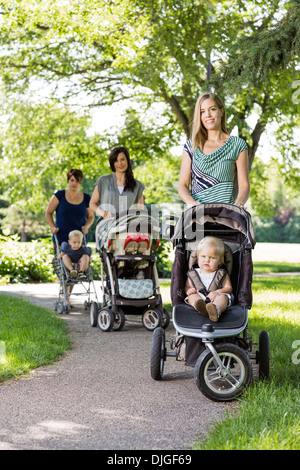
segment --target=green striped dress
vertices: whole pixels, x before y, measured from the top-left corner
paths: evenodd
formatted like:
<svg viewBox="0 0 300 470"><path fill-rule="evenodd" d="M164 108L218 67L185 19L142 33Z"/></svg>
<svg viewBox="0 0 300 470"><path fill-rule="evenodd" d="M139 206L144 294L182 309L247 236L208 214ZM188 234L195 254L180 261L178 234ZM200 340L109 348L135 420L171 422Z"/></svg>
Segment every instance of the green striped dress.
<svg viewBox="0 0 300 470"><path fill-rule="evenodd" d="M184 149L189 155L192 161L191 168L191 194L194 199L203 203L211 203L215 202L228 203L234 203L234 199L232 193L234 180L236 173L236 161L243 150L247 149L247 143L242 139L235 136L230 136L228 140L218 149L209 155L204 154L200 149L193 150L191 140L186 142Z"/></svg>

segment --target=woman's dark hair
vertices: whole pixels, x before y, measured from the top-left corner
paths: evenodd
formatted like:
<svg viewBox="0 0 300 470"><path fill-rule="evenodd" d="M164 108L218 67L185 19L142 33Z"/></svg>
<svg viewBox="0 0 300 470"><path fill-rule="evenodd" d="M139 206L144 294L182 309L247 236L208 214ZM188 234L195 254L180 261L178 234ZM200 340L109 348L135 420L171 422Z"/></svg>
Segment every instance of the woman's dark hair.
<svg viewBox="0 0 300 470"><path fill-rule="evenodd" d="M69 181L72 176L74 176L76 180L80 183L82 182L83 178L83 174L81 170L75 169L70 169L67 174L67 180Z"/></svg>
<svg viewBox="0 0 300 470"><path fill-rule="evenodd" d="M115 172L115 169L114 164L117 160L118 156L120 153L124 153L126 157L128 166L126 171L125 174L125 180L124 191L128 190L133 191L136 185L136 181L133 174L131 161L130 158L128 150L124 147L117 147L113 148L109 156L109 160L110 166L112 171Z"/></svg>

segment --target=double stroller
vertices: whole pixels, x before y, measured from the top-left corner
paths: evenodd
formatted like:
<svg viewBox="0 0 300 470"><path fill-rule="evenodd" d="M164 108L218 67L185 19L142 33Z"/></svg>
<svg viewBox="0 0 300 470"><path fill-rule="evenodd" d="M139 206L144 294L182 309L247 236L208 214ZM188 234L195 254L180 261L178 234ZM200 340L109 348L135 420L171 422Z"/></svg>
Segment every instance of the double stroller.
<svg viewBox="0 0 300 470"><path fill-rule="evenodd" d="M145 211L129 213L120 213L115 219L100 219L97 224L95 233L96 239L96 248L100 255L101 265L102 293L102 301L99 306L95 301L90 304L90 322L92 327L98 326L102 331L121 330L125 324L126 317L132 315L142 315L143 326L150 332L159 326L166 329L170 320L169 314L163 307L156 264L156 257L155 253L159 245L160 236L159 222ZM106 276L106 281L104 285L104 272Z"/></svg>
<svg viewBox="0 0 300 470"><path fill-rule="evenodd" d="M55 255L52 261L54 271L58 278L60 284L58 300L55 301L54 306L55 310L58 314L69 313L70 309L68 301L69 296L71 295L68 287L75 286L76 284L81 286L81 291L74 292L72 289L72 296L85 296L84 306L85 310L88 310L92 302L92 298L98 302L97 295L93 279L92 267L90 265L87 271L85 279L75 279L71 277L70 273L64 264L62 259L58 258L60 251L60 246L56 235L54 235L55 249Z"/></svg>
<svg viewBox="0 0 300 470"><path fill-rule="evenodd" d="M177 222L172 240L175 248L175 257L172 269L171 296L173 308L173 325L177 333L171 337L169 350L167 350L164 330L158 327L153 334L151 352L151 375L154 380L163 379L164 364L168 356L185 361L186 365L194 367L194 379L200 391L209 398L216 401L229 401L239 396L252 380L253 372L252 361L257 363L260 378L266 378L269 374L269 336L267 331L261 331L259 335L259 350L253 351L253 340L248 335L248 311L252 305L252 293L251 288L253 269L251 252L255 245L255 239L250 214L243 209L231 204L219 204L211 203L191 207L185 211ZM213 322L206 316L200 314L191 306L185 302L185 291L186 273L197 261L196 248L200 240L206 236L213 236L221 239L225 246L224 263L232 282L234 298L233 304L222 314L218 322Z"/></svg>

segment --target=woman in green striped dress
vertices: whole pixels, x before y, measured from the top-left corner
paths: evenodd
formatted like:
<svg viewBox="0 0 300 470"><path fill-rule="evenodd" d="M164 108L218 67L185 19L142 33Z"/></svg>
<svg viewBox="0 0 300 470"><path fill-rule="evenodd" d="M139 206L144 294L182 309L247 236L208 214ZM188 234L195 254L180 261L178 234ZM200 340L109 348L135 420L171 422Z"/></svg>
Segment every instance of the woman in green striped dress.
<svg viewBox="0 0 300 470"><path fill-rule="evenodd" d="M244 140L228 134L226 128L225 108L220 98L209 93L204 93L197 101L195 109L192 133L192 139L186 142L182 156L182 162L179 181L178 192L182 200L189 206L201 203L212 203L216 202L236 204L243 207L249 196L250 191L247 146ZM237 174L238 190L236 200L233 196L234 179Z"/></svg>

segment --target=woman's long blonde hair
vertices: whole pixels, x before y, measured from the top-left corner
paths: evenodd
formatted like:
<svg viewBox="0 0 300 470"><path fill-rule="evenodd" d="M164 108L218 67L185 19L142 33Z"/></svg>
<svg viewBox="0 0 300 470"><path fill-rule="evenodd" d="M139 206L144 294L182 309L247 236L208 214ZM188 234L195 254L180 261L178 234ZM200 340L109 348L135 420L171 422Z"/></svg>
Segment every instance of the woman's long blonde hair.
<svg viewBox="0 0 300 470"><path fill-rule="evenodd" d="M208 92L204 92L198 99L195 106L193 123L192 130L192 146L194 150L198 148L202 150L206 141L208 137L207 129L203 125L201 119L201 112L200 114L202 104L205 100L210 98L214 100L219 109L222 110L223 108L223 114L221 120L221 128L224 133L228 134L226 124L226 114L224 105L221 99L218 95Z"/></svg>

